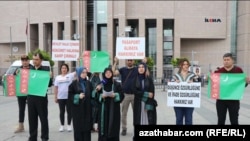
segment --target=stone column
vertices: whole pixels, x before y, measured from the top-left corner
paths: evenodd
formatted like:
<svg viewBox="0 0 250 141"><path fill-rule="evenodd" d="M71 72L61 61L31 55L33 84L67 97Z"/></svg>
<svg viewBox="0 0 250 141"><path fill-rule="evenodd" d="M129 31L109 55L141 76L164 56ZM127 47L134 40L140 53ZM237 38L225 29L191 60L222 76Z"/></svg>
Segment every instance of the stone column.
<svg viewBox="0 0 250 141"><path fill-rule="evenodd" d="M44 50L44 33L45 25L43 23L39 23L38 27L39 26L38 28L39 32L39 36L38 34L39 38L39 47L37 47L41 50Z"/></svg>
<svg viewBox="0 0 250 141"><path fill-rule="evenodd" d="M156 77L159 78L163 77L163 19L161 18L157 18L156 24L157 22L156 28L157 43L156 47L157 45L156 52L156 63L155 61L156 65L155 63L157 70L156 68L157 73L156 71Z"/></svg>

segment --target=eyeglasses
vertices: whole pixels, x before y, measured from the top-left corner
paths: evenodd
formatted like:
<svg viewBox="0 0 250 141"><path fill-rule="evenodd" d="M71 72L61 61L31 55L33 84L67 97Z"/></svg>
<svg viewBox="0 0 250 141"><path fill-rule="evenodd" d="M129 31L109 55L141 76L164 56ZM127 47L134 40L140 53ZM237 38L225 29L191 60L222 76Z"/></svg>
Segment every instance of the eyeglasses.
<svg viewBox="0 0 250 141"><path fill-rule="evenodd" d="M129 61L133 61L131 60L126 60Z"/></svg>

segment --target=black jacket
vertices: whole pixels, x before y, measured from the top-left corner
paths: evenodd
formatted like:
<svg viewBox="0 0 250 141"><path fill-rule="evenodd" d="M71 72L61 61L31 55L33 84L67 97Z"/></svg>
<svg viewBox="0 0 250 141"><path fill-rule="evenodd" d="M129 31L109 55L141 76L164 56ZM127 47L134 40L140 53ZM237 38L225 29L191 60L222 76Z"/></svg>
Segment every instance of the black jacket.
<svg viewBox="0 0 250 141"><path fill-rule="evenodd" d="M81 93L83 92L83 91L79 82L77 81L79 80L74 80L69 86L68 92L69 90L68 98L71 108L72 115L73 121L73 127L75 132L80 132L91 131L92 127L92 117L91 98L91 94L93 89L90 81L88 80L86 81L85 88L85 93L84 91L85 96L83 99L79 99L79 101L78 103L74 103L75 97Z"/></svg>

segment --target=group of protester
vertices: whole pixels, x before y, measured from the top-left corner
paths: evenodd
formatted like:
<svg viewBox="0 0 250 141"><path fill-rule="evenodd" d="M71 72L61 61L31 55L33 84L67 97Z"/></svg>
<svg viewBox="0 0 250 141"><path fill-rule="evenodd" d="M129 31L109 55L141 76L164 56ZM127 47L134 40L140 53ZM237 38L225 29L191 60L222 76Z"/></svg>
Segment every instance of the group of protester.
<svg viewBox="0 0 250 141"><path fill-rule="evenodd" d="M62 74L56 76L54 84L55 86L55 102L57 102L59 106L60 112L59 116L61 125L59 129L60 132L64 131L64 120L65 108L67 111L67 130L71 132L71 119L73 119L73 123L74 141L91 141L91 130L98 131L98 141L120 141L120 128L121 130L121 135L125 136L127 133L127 114L129 106L131 105L133 113L133 125L157 125L157 102L155 98L155 89L153 80L146 64L148 60L144 59L135 66L135 60L130 59L126 60L126 66L117 69L118 60L115 56L113 66L105 68L100 77L98 72L94 74L89 79L87 67L77 67L75 72L69 73L69 68L67 64L62 64L60 69ZM30 136L29 141L37 141L37 116L41 118L42 132L41 137L43 141L49 139L48 131L47 108L47 96L44 98L36 96L28 96L28 105L29 119ZM238 120L240 100L217 100L216 107L218 118L218 125L225 124L226 116L228 109L231 124L239 124ZM179 64L179 70L173 77L172 81L177 82L187 82L191 83L195 81L196 77L195 73L189 71L190 63L187 59L182 59ZM193 125L193 107L174 107L176 118L176 125ZM240 67L234 65L234 60L231 53L226 53L223 57L223 67L222 67L214 73L244 73ZM24 112L25 106L18 96L19 109L19 127L15 132L19 132L23 131ZM116 81L113 77L119 75L121 76L121 83ZM33 62L37 59L42 59L40 55L33 55ZM21 58L23 63L22 68L26 68L25 62L28 58ZM28 66L31 68L37 69L39 65L34 64L34 66ZM246 78L246 86L250 79Z"/></svg>
<svg viewBox="0 0 250 141"><path fill-rule="evenodd" d="M232 126L233 125L237 125L239 124L238 120L239 114L240 104L240 100L230 99L217 99L216 102L216 108L218 120L217 123L219 125L225 125L226 117L228 111L229 113L229 118ZM189 65L190 67L190 62L186 59L184 59L180 62L179 67L179 71L173 77L173 81L180 82L193 82L197 81L197 77L198 76L193 73L188 71ZM179 125L192 125L193 123L193 114L194 108L192 107L174 107L174 109L176 117L176 124ZM213 72L216 73L243 73L243 69L238 66L234 65L234 61L233 54L231 53L225 53L223 56L223 67L217 68L218 69ZM246 77L245 82L245 87L247 86L250 81L249 77Z"/></svg>
<svg viewBox="0 0 250 141"><path fill-rule="evenodd" d="M126 66L116 70L116 65L119 59L115 58L114 67L109 67L105 68L100 77L98 72L89 77L89 73L86 67L77 67L75 71L70 73L69 68L67 64L62 64L60 68L60 74L55 77L54 85L55 101L59 106L60 132L65 131L65 108L67 112L67 125L66 127L67 131L71 131L71 119L73 123L74 141L91 141L91 131L98 131L98 141L112 141L120 141L120 134L121 122L122 120L122 135L126 135L126 130L127 114L130 102L131 104L132 102L134 125L156 125L156 109L157 103L154 97L154 86L152 78L149 75L145 59L140 62L136 67L134 64L134 60L126 60ZM48 114L48 104L47 93L45 97L34 96L27 95L28 99L32 99L30 103L28 100L29 124L30 136L28 141L37 141L37 133L38 115L41 120L41 139L44 141L49 139ZM26 103L25 96L21 106L19 101L20 97L18 97L20 111L19 125L15 132L16 133L24 131L24 125L23 127L25 105ZM34 69L38 67L29 65L29 57L25 55L21 57L22 64L21 69L27 68L29 66ZM41 54L35 54L33 57L34 66L38 58L41 63L42 59ZM120 74L122 78L122 83L116 81L113 77ZM34 105L35 101L36 102L41 104ZM51 80L48 88L52 85ZM122 104L122 112L120 111L121 107Z"/></svg>
<svg viewBox="0 0 250 141"><path fill-rule="evenodd" d="M26 104L26 102L28 107L29 135L30 135L28 140L31 141L37 141L38 125L38 118L40 119L41 125L41 137L42 141L47 141L49 138L49 133L48 112L48 98L46 93L45 97L34 95L21 96L17 96L19 108L19 124L16 130L15 129L15 133L23 132L24 130L24 121ZM48 87L51 87L53 83L52 76L52 74L49 67L45 66L42 66L43 55L40 53L34 53L32 57L33 61L33 65L30 64L30 58L26 55L21 56L21 58L22 66L15 71L15 74L20 73L20 69L28 69L44 71L49 71L50 73L50 77L48 85Z"/></svg>

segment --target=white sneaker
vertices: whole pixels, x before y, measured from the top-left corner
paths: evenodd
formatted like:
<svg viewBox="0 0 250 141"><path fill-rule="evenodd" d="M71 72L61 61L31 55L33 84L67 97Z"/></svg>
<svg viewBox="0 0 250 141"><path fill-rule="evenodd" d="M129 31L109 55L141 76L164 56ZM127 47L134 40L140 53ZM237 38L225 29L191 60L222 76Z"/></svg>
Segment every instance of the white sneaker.
<svg viewBox="0 0 250 141"><path fill-rule="evenodd" d="M94 125L94 129L97 133L98 129L98 124L96 122Z"/></svg>
<svg viewBox="0 0 250 141"><path fill-rule="evenodd" d="M61 125L59 129L60 132L63 132L64 131L64 127Z"/></svg>
<svg viewBox="0 0 250 141"><path fill-rule="evenodd" d="M71 125L69 125L68 124L67 129L68 132L72 131L72 129Z"/></svg>

